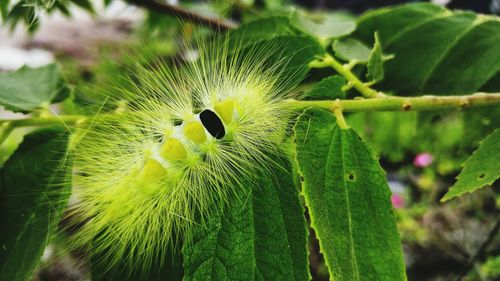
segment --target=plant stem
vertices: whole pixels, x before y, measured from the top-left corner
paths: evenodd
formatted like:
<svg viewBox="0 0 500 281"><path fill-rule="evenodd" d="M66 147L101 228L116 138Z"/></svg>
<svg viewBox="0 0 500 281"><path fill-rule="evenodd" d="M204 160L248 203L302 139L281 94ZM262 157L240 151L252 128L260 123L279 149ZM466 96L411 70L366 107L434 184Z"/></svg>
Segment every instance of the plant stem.
<svg viewBox="0 0 500 281"><path fill-rule="evenodd" d="M1 126L3 130L0 134L0 145L2 145L4 141L5 141L15 128L16 127L13 127L11 122L7 122L3 123L2 126Z"/></svg>
<svg viewBox="0 0 500 281"><path fill-rule="evenodd" d="M233 29L238 26L236 23L232 22L209 17L190 11L179 6L162 3L158 2L155 0L148 0L144 1L138 0L129 0L128 2L137 6L143 7L148 9L152 11L159 12L171 15L185 21L200 25L208 26L218 31L225 31Z"/></svg>
<svg viewBox="0 0 500 281"><path fill-rule="evenodd" d="M341 107L338 107L334 109L334 114L336 118L336 121L338 125L341 129L348 129L349 127L347 124L343 115L343 112Z"/></svg>
<svg viewBox="0 0 500 281"><path fill-rule="evenodd" d="M77 123L84 122L86 121L88 117L79 115L63 115L59 116L51 116L35 117L23 119L16 119L0 120L0 123L3 124L7 123L11 129L22 127L38 126L55 125L62 125L60 126L69 125L73 125Z"/></svg>
<svg viewBox="0 0 500 281"><path fill-rule="evenodd" d="M382 97L386 96L386 95L373 89L369 87L369 85L364 83L357 77L353 74L351 70L352 66L348 64L344 66L339 62L331 55L327 54L322 61L317 61L310 63L310 67L316 68L320 68L331 67L346 79L349 83L353 87L358 91L366 98L371 98Z"/></svg>
<svg viewBox="0 0 500 281"><path fill-rule="evenodd" d="M425 111L434 110L457 109L458 110L485 106L500 105L500 93L477 93L472 95L456 96L431 96L409 97L396 97L390 96L368 99L340 100L341 99L333 100L307 101L290 99L285 101L286 105L293 110L302 110L311 107L326 109L333 112L337 115L343 112L393 111ZM21 127L40 126L54 125L59 126L70 126L86 122L95 119L91 116L73 115L63 115L59 116L45 116L22 119L8 119L0 120L0 125L5 124L4 127L10 130ZM111 118L120 114L133 114L131 113L108 113L100 117L105 118L104 116Z"/></svg>
<svg viewBox="0 0 500 281"><path fill-rule="evenodd" d="M310 101L295 100L291 99L286 101L292 109L301 110L310 107L314 107L326 109L332 111L339 107L345 112L380 111L426 111L433 110L456 109L460 110L468 108L492 105L500 105L500 93L489 94L485 93L477 93L472 95L458 96L431 96L409 97L399 97L387 96L379 98L346 100L332 100Z"/></svg>

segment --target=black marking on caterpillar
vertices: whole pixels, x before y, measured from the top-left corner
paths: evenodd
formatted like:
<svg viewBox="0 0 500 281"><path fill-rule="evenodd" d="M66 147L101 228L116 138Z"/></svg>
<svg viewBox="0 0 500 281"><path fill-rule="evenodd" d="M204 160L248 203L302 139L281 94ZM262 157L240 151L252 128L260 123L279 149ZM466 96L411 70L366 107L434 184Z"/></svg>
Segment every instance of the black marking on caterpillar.
<svg viewBox="0 0 500 281"><path fill-rule="evenodd" d="M204 109L199 115L201 122L205 128L211 135L217 139L220 139L224 137L225 133L225 129L221 119L218 117L216 113L208 109Z"/></svg>

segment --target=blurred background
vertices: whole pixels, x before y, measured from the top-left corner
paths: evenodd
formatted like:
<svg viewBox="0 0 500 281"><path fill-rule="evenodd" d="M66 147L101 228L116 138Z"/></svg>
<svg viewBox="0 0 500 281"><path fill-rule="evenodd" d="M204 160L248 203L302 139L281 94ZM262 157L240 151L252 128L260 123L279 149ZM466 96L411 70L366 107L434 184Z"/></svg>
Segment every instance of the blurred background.
<svg viewBox="0 0 500 281"><path fill-rule="evenodd" d="M499 217L500 196L492 189L484 189L446 204L439 203L439 199L454 182L462 163L477 146L477 141L500 122L495 116L474 110L467 112L431 113L427 114L361 113L347 116L348 121L381 156L381 164L386 171L392 192L392 202L398 218L398 226L402 237L409 280L500 280L500 256ZM134 64L147 53L157 57L170 57L176 55L181 24L177 17L151 8L147 1L95 0L28 0L14 1L0 0L3 18L0 27L0 72L16 70L25 65L36 67L58 61L67 81L72 85L74 98L70 101L55 106L50 110L69 112L73 110L72 102L91 102L102 97L100 90L116 79L116 73L133 70ZM348 14L355 16L369 9L413 1L391 0L380 1L346 0L250 0L186 1L168 0L165 4L178 5L203 15L235 22L245 22L254 18L295 9ZM91 280L84 258L77 254L60 256L56 242L45 250L42 265L32 278L39 281L74 280ZM455 9L468 9L479 13L500 14L500 0L432 0L433 3ZM310 241L312 280L329 280L328 273L318 249L317 241ZM17 146L28 129L14 131L0 146L1 164ZM23 114L15 114L2 110L0 118L22 118ZM480 129L472 132L467 130L470 121L480 125Z"/></svg>

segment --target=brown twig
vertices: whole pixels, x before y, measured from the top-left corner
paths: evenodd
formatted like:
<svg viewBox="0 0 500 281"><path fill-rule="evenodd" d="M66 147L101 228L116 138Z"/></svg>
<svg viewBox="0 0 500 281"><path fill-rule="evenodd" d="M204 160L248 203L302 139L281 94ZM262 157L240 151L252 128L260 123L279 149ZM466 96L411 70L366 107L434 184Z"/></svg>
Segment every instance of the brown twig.
<svg viewBox="0 0 500 281"><path fill-rule="evenodd" d="M155 0L148 0L144 1L138 0L129 0L129 3L138 6L146 8L152 11L159 12L175 16L182 20L188 21L197 24L210 27L218 31L227 31L236 28L238 25L235 23L230 21L218 19L201 15L197 13L190 11L179 6L156 2Z"/></svg>

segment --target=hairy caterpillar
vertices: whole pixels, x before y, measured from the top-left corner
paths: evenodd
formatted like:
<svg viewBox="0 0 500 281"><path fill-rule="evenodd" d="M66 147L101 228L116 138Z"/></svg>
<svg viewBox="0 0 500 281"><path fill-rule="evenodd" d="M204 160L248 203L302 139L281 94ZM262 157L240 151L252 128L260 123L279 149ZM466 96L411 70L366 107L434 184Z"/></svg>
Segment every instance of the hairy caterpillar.
<svg viewBox="0 0 500 281"><path fill-rule="evenodd" d="M256 169L269 169L273 164L268 155L281 152L280 144L286 134L291 113L283 104L292 73L286 77L280 74L288 62L287 54L278 46L262 44L257 47L243 47L243 41L235 44L226 38L223 43L213 44L196 43L197 59L169 67L160 62L144 68L137 75L132 88L115 90L111 96L112 99L127 101L126 113L97 117L77 143L74 159L76 172L74 181L75 193L79 200L72 208L74 220L72 225L80 228L70 238L70 243L76 246L91 244L95 252L111 263L125 260L129 264L147 267L155 260L161 260L169 247L178 240L189 241L191 227L210 216L212 204L230 204L235 194L247 188L243 182L251 179Z"/></svg>

